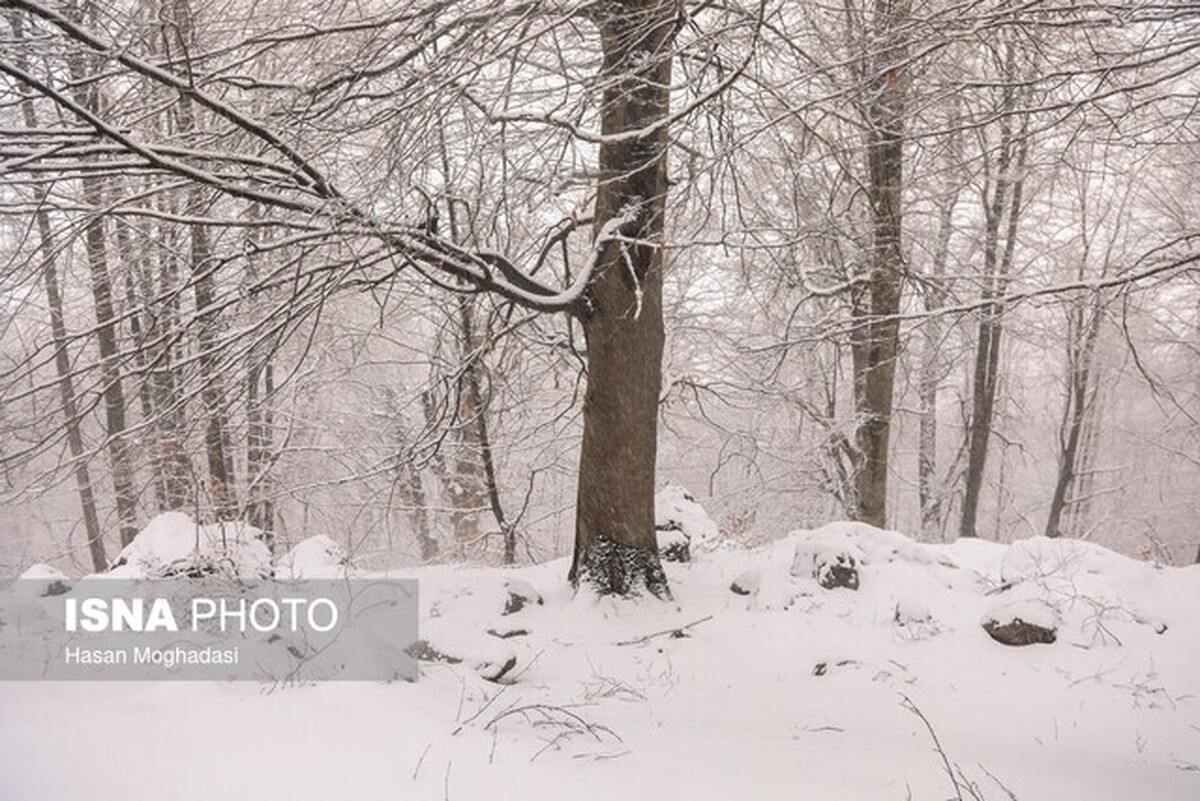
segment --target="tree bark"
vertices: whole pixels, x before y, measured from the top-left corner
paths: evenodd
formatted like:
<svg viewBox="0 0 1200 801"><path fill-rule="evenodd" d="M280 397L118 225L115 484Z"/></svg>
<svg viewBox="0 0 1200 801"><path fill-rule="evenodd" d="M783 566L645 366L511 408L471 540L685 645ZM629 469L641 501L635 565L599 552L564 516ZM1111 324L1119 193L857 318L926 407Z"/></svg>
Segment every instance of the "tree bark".
<svg viewBox="0 0 1200 801"><path fill-rule="evenodd" d="M587 387L583 408L583 432L577 495L575 552L569 578L576 585L585 584L600 594L630 595L645 590L660 598L671 595L658 555L654 516L657 422L664 340L662 309L663 232L667 187L666 163L669 135L665 121L669 113L672 48L680 8L676 0L626 0L605 5L597 21L602 35L604 91L601 130L605 140L600 147L600 178L595 215L597 235L612 219L628 218L620 232L635 241L606 242L599 255L598 272L589 285L589 309L582 322L587 348Z"/></svg>
<svg viewBox="0 0 1200 801"><path fill-rule="evenodd" d="M904 264L902 249L903 125L907 79L904 72L908 51L904 30L909 14L908 0L876 0L874 7L874 27L879 50L873 71L873 92L867 108L869 135L867 152L872 239L866 307L854 341L855 397L859 423L855 440L860 459L856 475L857 519L879 527L886 526L889 440L896 362L899 345L899 320Z"/></svg>
<svg viewBox="0 0 1200 801"><path fill-rule="evenodd" d="M464 420L477 446L479 463L483 472L483 482L490 508L503 538L503 564L515 564L515 530L506 518L500 496L488 423L488 404L482 390L482 354L479 350L479 339L475 332L476 326L471 299L466 296L459 296L459 318L463 341L467 343L469 356L462 378L467 403L474 415Z"/></svg>
<svg viewBox="0 0 1200 801"><path fill-rule="evenodd" d="M1085 428L1096 397L1097 386L1093 370L1093 359L1098 338L1102 309L1098 293L1086 320L1082 306L1075 310L1075 324L1071 327L1081 339L1077 345L1070 345L1068 392L1063 417L1063 429L1060 433L1060 451L1058 471L1044 535L1053 538L1062 536L1062 518L1071 501L1067 497L1076 484L1080 476L1079 465Z"/></svg>
<svg viewBox="0 0 1200 801"><path fill-rule="evenodd" d="M1028 143L1026 130L1014 135L1009 117L1016 102L1015 89L1006 89L1001 127L1001 140L994 189L985 206L984 270L982 299L986 302L981 312L972 387L972 408L968 437L968 459L959 537L976 537L978 509L995 409L1003 328L1003 296L1007 290L1022 203L1023 183L1022 175L1027 161ZM1006 74L1014 78L1014 48L1008 45ZM1001 227L1006 217L1007 203L1007 226L1003 234L1005 250L1001 251ZM1016 178L1011 172L1014 167L1014 148L1018 153L1015 159Z"/></svg>
<svg viewBox="0 0 1200 801"><path fill-rule="evenodd" d="M83 203L89 210L84 226L84 242L97 325L96 339L99 352L105 414L106 437L122 546L129 544L137 534L137 513L131 453L126 438L126 404L119 361L118 335L114 307L104 220L100 215L103 204L103 178L85 175L81 180ZM92 113L100 113L100 99L97 87L90 80L83 56L76 54L68 58L68 70L76 84L74 101ZM76 11L81 15L87 11Z"/></svg>
<svg viewBox="0 0 1200 801"><path fill-rule="evenodd" d="M247 426L246 459L246 518L250 525L262 531L264 541L273 552L275 544L274 536L275 510L272 494L271 468L274 456L274 371L273 354L276 343L260 342L251 348L246 360L246 404ZM247 259L247 281L252 284L259 279L255 259ZM252 205L249 212L252 219L256 219L260 210ZM252 242L257 243L258 234L252 230L249 234Z"/></svg>

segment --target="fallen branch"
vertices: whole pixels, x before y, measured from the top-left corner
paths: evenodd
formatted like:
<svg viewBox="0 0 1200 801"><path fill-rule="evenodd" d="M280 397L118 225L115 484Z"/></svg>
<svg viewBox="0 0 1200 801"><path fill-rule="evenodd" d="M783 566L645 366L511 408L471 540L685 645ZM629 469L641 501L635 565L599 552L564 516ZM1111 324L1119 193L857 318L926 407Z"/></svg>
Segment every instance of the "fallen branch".
<svg viewBox="0 0 1200 801"><path fill-rule="evenodd" d="M683 631L712 619L713 615L709 615L684 625L655 632L634 639L617 642L617 646L624 646L642 643L659 636L668 635L676 637L681 637L686 636Z"/></svg>

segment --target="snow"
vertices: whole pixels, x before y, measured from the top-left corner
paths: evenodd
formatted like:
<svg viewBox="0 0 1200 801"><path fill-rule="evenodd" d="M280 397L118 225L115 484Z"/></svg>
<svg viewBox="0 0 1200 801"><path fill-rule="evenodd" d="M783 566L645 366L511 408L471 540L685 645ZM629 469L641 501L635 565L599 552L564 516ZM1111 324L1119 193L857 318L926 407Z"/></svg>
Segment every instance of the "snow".
<svg viewBox="0 0 1200 801"><path fill-rule="evenodd" d="M692 553L696 547L711 548L716 544L720 534L718 525L688 491L681 486L668 484L655 493L655 520L657 531L657 541L660 551L673 559L676 554Z"/></svg>
<svg viewBox="0 0 1200 801"><path fill-rule="evenodd" d="M991 623L1006 624L1019 621L1046 629L1057 629L1062 622L1054 607L1045 601L1038 599L1024 599L997 604L986 612L981 619L981 623Z"/></svg>
<svg viewBox="0 0 1200 801"><path fill-rule="evenodd" d="M120 553L111 570L101 575L111 578L136 579L161 577L198 572L218 571L242 578L258 578L271 575L271 553L261 538L261 531L242 522L228 522L198 525L186 514L179 512L165 512L154 517Z"/></svg>
<svg viewBox="0 0 1200 801"><path fill-rule="evenodd" d="M464 661L425 663L419 683L334 683L284 688L212 683L0 685L0 797L8 801L155 799L167 788L172 799L253 798L324 801L331 798L496 799L732 799L942 799L957 796L919 712L934 730L949 760L988 798L1182 801L1200 796L1200 567L1169 568L1132 560L1084 543L1030 540L1009 546L969 541L934 546L858 524L836 524L790 535L753 550L726 544L667 565L673 602L574 596L565 581L566 561L506 570L437 565L390 573L419 579L423 638ZM981 622L1003 608L1062 623L1057 643L1019 647L1000 645L983 632ZM811 575L791 575L801 554L855 554L860 589L822 589ZM525 584L545 600L504 615L510 587ZM489 667L515 656L516 666L498 682L488 680ZM729 589L744 580L748 595Z"/></svg>
<svg viewBox="0 0 1200 801"><path fill-rule="evenodd" d="M350 559L345 549L328 535L317 535L301 541L280 559L276 571L276 577L287 580L345 578L350 570Z"/></svg>

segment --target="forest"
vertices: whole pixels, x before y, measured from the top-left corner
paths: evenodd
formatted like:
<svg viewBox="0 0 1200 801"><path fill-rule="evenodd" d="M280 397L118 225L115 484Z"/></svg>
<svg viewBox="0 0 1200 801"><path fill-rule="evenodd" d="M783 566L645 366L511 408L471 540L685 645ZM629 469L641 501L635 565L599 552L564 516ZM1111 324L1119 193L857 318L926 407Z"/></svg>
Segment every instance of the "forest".
<svg viewBox="0 0 1200 801"><path fill-rule="evenodd" d="M414 3L149 0L4 0L0 36L0 500L5 511L0 563L14 568L46 553L84 571L101 571L154 513L181 509L198 521L246 520L282 549L318 532L332 535L368 564L539 562L574 553L570 574L609 591L666 591L654 542L654 490L670 482L702 500L731 541L768 542L795 526L854 519L936 541L1071 536L1180 566L1200 559L1194 520L1200 509L1200 287L1197 204L1200 7L1186 2L681 2L677 0L448 0Z"/></svg>
<svg viewBox="0 0 1200 801"><path fill-rule="evenodd" d="M0 0L0 800L21 801L721 800L1192 801L1200 794L1200 21L1194 0Z"/></svg>

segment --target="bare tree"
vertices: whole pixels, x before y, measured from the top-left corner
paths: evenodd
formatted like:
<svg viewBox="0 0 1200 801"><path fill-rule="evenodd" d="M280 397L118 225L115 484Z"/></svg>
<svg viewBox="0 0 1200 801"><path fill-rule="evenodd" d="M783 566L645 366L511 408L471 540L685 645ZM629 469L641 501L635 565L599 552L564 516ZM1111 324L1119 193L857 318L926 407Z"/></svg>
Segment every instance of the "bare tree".
<svg viewBox="0 0 1200 801"><path fill-rule="evenodd" d="M908 79L905 73L908 51L907 35L910 6L907 0L874 0L872 22L874 37L872 54L870 95L867 105L868 137L867 152L872 240L869 255L869 278L864 305L856 310L862 321L854 337L855 404L860 420L855 441L860 460L856 474L857 519L883 528L887 525L888 459L896 362L899 351L899 314L905 267L902 240L904 149L904 114Z"/></svg>

